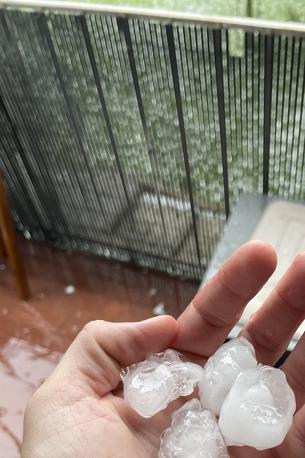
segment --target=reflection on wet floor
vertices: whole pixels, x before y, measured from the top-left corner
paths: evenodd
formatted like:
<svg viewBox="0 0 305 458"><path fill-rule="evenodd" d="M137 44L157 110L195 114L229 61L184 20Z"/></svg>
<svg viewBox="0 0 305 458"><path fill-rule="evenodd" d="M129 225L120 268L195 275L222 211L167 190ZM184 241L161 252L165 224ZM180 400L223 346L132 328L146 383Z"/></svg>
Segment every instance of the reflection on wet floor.
<svg viewBox="0 0 305 458"><path fill-rule="evenodd" d="M95 319L103 319L113 321L133 321L147 318L156 314L169 313L177 317L195 293L198 286L195 282L179 280L164 275L85 255L71 254L30 242L19 241L28 272L32 296L28 302L18 300L12 276L5 263L0 263L0 458L20 458L20 452L24 408L30 395L50 373L73 338L87 321Z"/></svg>
<svg viewBox="0 0 305 458"><path fill-rule="evenodd" d="M31 394L41 383L48 375L61 356L60 352L51 352L46 348L36 345L30 345L27 341L11 337L1 350L0 361L1 392L0 397L1 402L0 413L0 425L1 431L0 438L1 444L0 451L2 457L17 457L20 449L22 433L22 424L23 414L26 402Z"/></svg>

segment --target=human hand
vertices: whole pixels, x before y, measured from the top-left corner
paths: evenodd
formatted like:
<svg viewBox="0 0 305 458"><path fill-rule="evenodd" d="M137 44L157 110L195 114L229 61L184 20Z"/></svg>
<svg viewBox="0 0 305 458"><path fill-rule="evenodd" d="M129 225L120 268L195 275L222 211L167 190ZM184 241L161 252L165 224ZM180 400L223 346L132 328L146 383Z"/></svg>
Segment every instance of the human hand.
<svg viewBox="0 0 305 458"><path fill-rule="evenodd" d="M249 242L237 251L208 284L200 291L177 321L168 316L159 317L137 323L111 323L100 321L89 323L76 338L52 374L33 396L26 410L22 458L155 458L158 454L160 434L169 425L171 412L183 403L184 399L174 402L169 408L150 419L144 419L131 409L122 398L120 387L120 374L121 368L145 359L147 353L162 351L169 347L174 348L183 353L191 360L203 362L221 345L239 318L245 306L263 285L272 273L276 264L276 257L272 248L261 242ZM305 314L304 280L305 276L305 254L300 254L266 302L247 324L241 333L255 345L258 361L271 366L280 357ZM305 346L305 338L302 339L282 367L297 398L297 410L293 426L283 444L276 449L261 452L245 447L241 448L231 447L229 456L239 458L271 457L296 458L305 457L305 364L303 358Z"/></svg>

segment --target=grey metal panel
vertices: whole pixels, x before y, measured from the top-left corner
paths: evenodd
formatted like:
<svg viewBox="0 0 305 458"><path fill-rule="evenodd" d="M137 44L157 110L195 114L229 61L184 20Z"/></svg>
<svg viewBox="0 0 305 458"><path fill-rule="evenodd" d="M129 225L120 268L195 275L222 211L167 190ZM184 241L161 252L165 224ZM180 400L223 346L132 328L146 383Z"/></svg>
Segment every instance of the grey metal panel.
<svg viewBox="0 0 305 458"><path fill-rule="evenodd" d="M269 203L275 200L274 198L264 195L252 194L242 194L233 211L224 229L223 235L216 249L208 268L205 273L201 284L201 288L214 275L228 258L244 243L248 241L251 237L261 217Z"/></svg>

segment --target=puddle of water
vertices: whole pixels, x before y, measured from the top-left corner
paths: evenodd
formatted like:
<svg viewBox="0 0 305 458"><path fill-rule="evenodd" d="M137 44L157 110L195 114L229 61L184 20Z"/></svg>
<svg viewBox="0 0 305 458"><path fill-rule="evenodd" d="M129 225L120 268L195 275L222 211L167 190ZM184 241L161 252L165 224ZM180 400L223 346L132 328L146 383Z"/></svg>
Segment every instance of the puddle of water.
<svg viewBox="0 0 305 458"><path fill-rule="evenodd" d="M12 458L20 456L23 422L23 415L28 400L32 394L50 373L60 359L61 354L57 352L51 352L47 349L38 345L32 346L26 341L12 337L0 351L0 443L1 445L0 458Z"/></svg>

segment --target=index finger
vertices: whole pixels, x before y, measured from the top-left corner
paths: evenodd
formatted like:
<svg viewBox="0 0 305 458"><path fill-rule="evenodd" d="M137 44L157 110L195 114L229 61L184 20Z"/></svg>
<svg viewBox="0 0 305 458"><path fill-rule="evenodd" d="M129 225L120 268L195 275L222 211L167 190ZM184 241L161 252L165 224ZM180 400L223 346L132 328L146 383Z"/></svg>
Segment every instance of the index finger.
<svg viewBox="0 0 305 458"><path fill-rule="evenodd" d="M179 350L192 353L206 358L213 354L220 345L224 342L230 331L238 321L246 305L258 292L272 274L276 266L276 255L274 249L269 245L260 241L252 241L245 244L233 254L218 272L195 297L178 319L179 329L178 335L172 345Z"/></svg>

